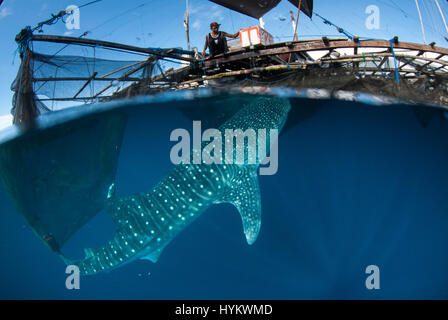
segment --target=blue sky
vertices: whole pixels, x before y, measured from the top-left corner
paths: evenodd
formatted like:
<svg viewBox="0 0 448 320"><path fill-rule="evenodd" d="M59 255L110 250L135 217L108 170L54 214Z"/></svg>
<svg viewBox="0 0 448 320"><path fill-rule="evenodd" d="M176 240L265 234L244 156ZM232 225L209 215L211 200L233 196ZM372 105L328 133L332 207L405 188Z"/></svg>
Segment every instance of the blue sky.
<svg viewBox="0 0 448 320"><path fill-rule="evenodd" d="M183 23L185 8L185 0L103 0L80 9L80 30L68 31L64 23L44 27L44 34L49 34L78 36L86 31L90 31L88 37L146 47L186 47L185 33ZM414 0L314 0L314 11L354 34L363 37L388 39L397 34L403 41L423 43L418 15ZM16 75L20 62L18 57L14 57L16 46L14 36L26 25L35 26L38 22L48 19L51 15L65 9L68 5L82 5L92 0L4 0L0 7L0 37L1 41L0 60L0 117L8 114L11 106L11 96L10 85ZM242 28L258 24L257 20L232 11L206 0L189 0L191 44L202 50L205 35L209 30L208 24L212 21L217 21L222 24L221 29L232 34ZM276 42L292 40L292 27L288 11L295 9L288 1L284 0L264 17L265 27L274 37ZM433 0L419 0L425 27L427 42L435 41L440 46L447 47L448 43L442 36L448 36L439 13ZM334 28L325 25L316 15L312 20L301 14L298 31L300 38L315 38L324 35L338 35ZM365 11L369 5L376 5L380 10L380 29L370 30L366 28L365 21L368 16ZM448 1L438 0L446 19L448 19Z"/></svg>

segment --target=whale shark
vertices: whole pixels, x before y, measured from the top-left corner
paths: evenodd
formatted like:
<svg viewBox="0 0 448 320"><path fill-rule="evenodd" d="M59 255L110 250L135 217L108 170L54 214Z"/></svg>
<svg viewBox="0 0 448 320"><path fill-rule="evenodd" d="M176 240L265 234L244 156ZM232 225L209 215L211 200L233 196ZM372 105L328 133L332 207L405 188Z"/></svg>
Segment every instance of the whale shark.
<svg viewBox="0 0 448 320"><path fill-rule="evenodd" d="M115 195L115 183L109 189L105 209L115 224L116 230L114 237L99 249L85 248L85 258L73 261L63 258L66 264L77 265L82 275L92 275L119 267L137 259L146 259L156 263L164 248L183 230L213 204L230 203L236 207L240 214L247 243L253 245L259 233L261 222L261 197L257 171L264 159L257 156L255 164L251 163L196 164L179 163L149 192L120 196ZM243 107L217 129L222 132L228 129L261 129L281 131L287 119L291 106L287 98L269 97L257 97ZM267 154L277 141L267 142Z"/></svg>

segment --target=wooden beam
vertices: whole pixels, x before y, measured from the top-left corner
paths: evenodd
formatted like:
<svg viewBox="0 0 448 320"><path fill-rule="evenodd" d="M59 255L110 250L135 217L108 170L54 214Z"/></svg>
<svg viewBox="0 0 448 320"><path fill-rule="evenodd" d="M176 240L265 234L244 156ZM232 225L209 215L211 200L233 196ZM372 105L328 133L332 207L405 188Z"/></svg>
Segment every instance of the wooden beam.
<svg viewBox="0 0 448 320"><path fill-rule="evenodd" d="M435 71L434 72L439 70L447 66L443 65L441 66L436 68L431 71Z"/></svg>
<svg viewBox="0 0 448 320"><path fill-rule="evenodd" d="M78 101L83 100L81 101L91 100L95 98L96 97L77 97L75 98L72 97L68 98L51 98L35 99L38 101ZM113 96L111 96L104 96L100 98L109 98Z"/></svg>
<svg viewBox="0 0 448 320"><path fill-rule="evenodd" d="M418 60L420 60L435 62L443 65L448 66L448 61L439 60L432 58L428 58L420 56L418 57L414 55L405 54L401 53L396 53L395 55L396 57L411 58ZM346 56L342 56L341 58L323 59L321 61L326 63L333 62L339 62L342 60L350 61L350 59L360 59L364 57L361 55L353 56L355 55L348 55ZM393 57L393 53L372 53L369 58L374 57Z"/></svg>
<svg viewBox="0 0 448 320"><path fill-rule="evenodd" d="M278 65L259 68L255 68L235 71L225 72L220 73L215 75L208 76L203 78L198 78L182 82L177 85L178 88L187 85L191 85L195 84L200 83L205 80L210 80L223 78L232 76L243 75L247 75L253 73L280 71L293 70L306 69L308 65L316 64L319 62L312 62L302 65L295 63L288 65L290 66L282 65ZM405 76L415 72L407 71L400 72ZM395 72L395 68L388 68L383 71ZM377 71L377 68L366 68L366 71ZM408 76L405 78L412 78L415 76ZM373 58L369 58L370 61Z"/></svg>
<svg viewBox="0 0 448 320"><path fill-rule="evenodd" d="M375 75L376 72L379 71L378 69L381 68L384 63L390 58L388 57L383 57L383 58L379 65L378 64L378 68L377 71L374 71L372 75Z"/></svg>
<svg viewBox="0 0 448 320"><path fill-rule="evenodd" d="M182 82L177 85L180 86L187 85L196 82L201 82L207 80L217 79L230 76L240 75L244 75L253 73L257 72L257 73L261 72L272 71L283 71L290 70L305 69L306 65L291 64L289 65L277 65L264 67L258 68L260 67L248 69L235 71L225 72L210 76L202 78L198 78Z"/></svg>
<svg viewBox="0 0 448 320"><path fill-rule="evenodd" d="M141 63L143 63L147 60L145 59L146 60L139 61L117 69L102 76L99 78L104 78L111 75L128 68L132 67Z"/></svg>
<svg viewBox="0 0 448 320"><path fill-rule="evenodd" d="M101 46L101 47L117 49L128 51L148 54L163 58L165 57L175 59L193 62L197 60L193 58L181 56L179 50L172 50L169 52L161 50L161 51L127 45L111 42L99 40L89 39L83 38L62 36L46 35L32 35L32 41L50 42L57 43L72 44L94 46ZM179 55L173 54L172 52L179 52Z"/></svg>
<svg viewBox="0 0 448 320"><path fill-rule="evenodd" d="M133 69L129 71L125 74L117 79L117 81L121 81L121 79L125 78L134 73L140 70L152 62L153 62L154 59L150 57L150 58L147 59L145 63L141 64L136 68ZM108 85L93 96L93 98L95 98L97 97L114 85L111 83Z"/></svg>
<svg viewBox="0 0 448 320"><path fill-rule="evenodd" d="M215 58L207 60L204 63L206 67L214 66L216 64L226 63L253 57L260 57L268 55L285 54L296 52L300 52L324 50L343 48L353 48L357 46L360 48L384 48L389 49L390 45L389 41L383 40L368 40L357 43L349 40L329 40L326 45L321 39L315 40L301 41L289 43L289 46L285 44L276 44L258 48L258 51L256 52L250 50L246 52L242 50L230 52L225 55L219 55ZM420 51L433 52L448 55L448 48L433 47L426 45L404 42L400 42L393 47L396 49L405 49L413 51Z"/></svg>
<svg viewBox="0 0 448 320"><path fill-rule="evenodd" d="M86 81L92 78L80 77L60 77L56 78L52 77L48 77L46 78L32 78L33 82L42 82L63 81ZM100 78L96 77L91 80L98 81L112 81L116 80L125 81L138 81L143 79L141 78L132 77L122 78L118 77L110 78Z"/></svg>
<svg viewBox="0 0 448 320"><path fill-rule="evenodd" d="M403 67L404 67L408 65L410 62L411 61L406 61L406 62L402 64L399 68L400 71ZM416 56L420 56L424 54L426 52L422 51L419 51Z"/></svg>
<svg viewBox="0 0 448 320"><path fill-rule="evenodd" d="M77 92L73 97L74 98L76 98L84 89L95 77L98 73L99 72L94 72L92 75L83 85Z"/></svg>
<svg viewBox="0 0 448 320"><path fill-rule="evenodd" d="M423 68L434 62L438 63L440 62L435 61L431 61L429 62L428 62L422 65L421 68ZM443 57L444 55L445 54L441 54L435 58L437 60Z"/></svg>

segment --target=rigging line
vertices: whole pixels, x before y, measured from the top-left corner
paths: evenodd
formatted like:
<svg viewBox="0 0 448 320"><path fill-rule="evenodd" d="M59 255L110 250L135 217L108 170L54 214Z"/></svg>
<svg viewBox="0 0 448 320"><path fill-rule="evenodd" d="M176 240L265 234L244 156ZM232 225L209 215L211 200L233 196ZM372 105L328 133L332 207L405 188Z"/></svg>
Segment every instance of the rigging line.
<svg viewBox="0 0 448 320"><path fill-rule="evenodd" d="M317 28L319 33L322 35L324 34L322 30L317 23L315 23L311 18L311 23Z"/></svg>
<svg viewBox="0 0 448 320"><path fill-rule="evenodd" d="M129 20L123 23L119 24L116 28L112 29L109 33L107 33L99 38L103 39L107 37L108 37L114 33L118 30L132 22L136 20L135 19L134 17L131 17Z"/></svg>
<svg viewBox="0 0 448 320"><path fill-rule="evenodd" d="M419 22L419 19L413 15L405 11L399 7L397 5L397 8L393 6L388 3L381 0L376 0L376 1L381 3L392 8L396 10L400 10L404 15L405 13L405 17ZM425 23L424 23L426 26L434 32L436 33L439 31L434 29L431 26Z"/></svg>
<svg viewBox="0 0 448 320"><path fill-rule="evenodd" d="M433 28L437 30L438 29L435 24L435 21L431 8L427 7L430 5L427 2L423 1L422 3L424 8L427 15L430 19L431 24Z"/></svg>
<svg viewBox="0 0 448 320"><path fill-rule="evenodd" d="M422 31L424 43L426 44L426 38L424 28L423 22L420 10L418 3L418 1L416 0L415 1L419 15L421 24Z"/></svg>
<svg viewBox="0 0 448 320"><path fill-rule="evenodd" d="M376 0L376 1L381 3L392 8L400 11L404 14L406 18L410 15L405 11L393 1L391 0L391 2L395 5L391 5L390 3L380 0Z"/></svg>
<svg viewBox="0 0 448 320"><path fill-rule="evenodd" d="M390 0L395 7L402 12L405 16L406 17L407 17L407 13L395 2L396 1Z"/></svg>
<svg viewBox="0 0 448 320"><path fill-rule="evenodd" d="M232 32L235 30L234 23L232 15L232 10L227 10L228 14L229 14L232 26Z"/></svg>
<svg viewBox="0 0 448 320"><path fill-rule="evenodd" d="M351 40L353 40L354 36L354 35L340 27L333 23L327 19L323 17L316 12L314 12L314 14L323 20L324 24L326 24L334 27L338 30L337 31L343 34L349 38Z"/></svg>
<svg viewBox="0 0 448 320"><path fill-rule="evenodd" d="M83 5L77 7L80 8L85 7L98 2L103 1L101 0L96 0L92 1Z"/></svg>
<svg viewBox="0 0 448 320"><path fill-rule="evenodd" d="M40 32L43 32L43 26L46 25L53 25L57 23L61 20L64 22L64 16L70 14L70 11L65 10L61 10L56 14L51 14L51 18L44 21L38 23L35 27L31 29L31 33L37 30ZM78 6L78 8L85 7L89 5L103 0L95 0L80 6Z"/></svg>
<svg viewBox="0 0 448 320"><path fill-rule="evenodd" d="M137 6L129 9L121 13L110 18L96 26L88 31L90 33L94 31L108 23L114 20L131 12L135 10L143 7L152 2L152 0L151 0Z"/></svg>

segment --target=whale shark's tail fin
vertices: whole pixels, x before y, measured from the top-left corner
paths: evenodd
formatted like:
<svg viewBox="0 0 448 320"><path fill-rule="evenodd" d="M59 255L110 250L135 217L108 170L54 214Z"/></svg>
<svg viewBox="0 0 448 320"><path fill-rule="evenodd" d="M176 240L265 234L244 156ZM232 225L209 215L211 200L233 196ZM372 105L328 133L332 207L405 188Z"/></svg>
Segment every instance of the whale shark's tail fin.
<svg viewBox="0 0 448 320"><path fill-rule="evenodd" d="M225 193L223 197L217 200L216 203L231 203L237 208L241 216L245 236L248 244L253 244L257 238L260 230L261 222L261 208L260 191L256 166L236 166L237 173L234 178L230 187L229 192Z"/></svg>

